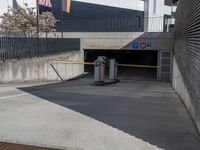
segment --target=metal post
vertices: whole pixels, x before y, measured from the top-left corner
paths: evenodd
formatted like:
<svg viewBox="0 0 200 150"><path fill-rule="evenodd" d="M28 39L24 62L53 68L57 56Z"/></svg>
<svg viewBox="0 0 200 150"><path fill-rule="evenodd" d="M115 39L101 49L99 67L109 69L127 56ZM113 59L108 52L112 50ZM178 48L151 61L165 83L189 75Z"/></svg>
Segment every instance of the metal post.
<svg viewBox="0 0 200 150"><path fill-rule="evenodd" d="M64 23L63 25L64 21L64 11L63 13L64 9L63 11L64 4L62 0L61 3L61 36L63 40L64 34L63 36L63 31Z"/></svg>
<svg viewBox="0 0 200 150"><path fill-rule="evenodd" d="M39 5L38 0L36 0L36 10L37 12L36 13L37 17L36 15L37 24L36 22L37 28L36 26L37 30L37 48L38 58L40 56L39 51Z"/></svg>
<svg viewBox="0 0 200 150"><path fill-rule="evenodd" d="M118 65L115 59L110 59L109 62L109 79L112 80L117 80L117 71L118 67L117 69Z"/></svg>
<svg viewBox="0 0 200 150"><path fill-rule="evenodd" d="M37 16L36 15L37 25L37 36L39 39L39 7L38 0L36 0L36 12L37 10L36 14Z"/></svg>
<svg viewBox="0 0 200 150"><path fill-rule="evenodd" d="M95 61L94 66L94 82L96 83L100 83L104 82L105 78L105 64L104 60L105 62L105 57L97 57L99 58Z"/></svg>
<svg viewBox="0 0 200 150"><path fill-rule="evenodd" d="M63 26L64 21L64 17L62 9L61 10L61 34L62 40L64 36L63 33L63 28L64 24Z"/></svg>
<svg viewBox="0 0 200 150"><path fill-rule="evenodd" d="M46 29L46 40L47 38L47 17L45 17Z"/></svg>

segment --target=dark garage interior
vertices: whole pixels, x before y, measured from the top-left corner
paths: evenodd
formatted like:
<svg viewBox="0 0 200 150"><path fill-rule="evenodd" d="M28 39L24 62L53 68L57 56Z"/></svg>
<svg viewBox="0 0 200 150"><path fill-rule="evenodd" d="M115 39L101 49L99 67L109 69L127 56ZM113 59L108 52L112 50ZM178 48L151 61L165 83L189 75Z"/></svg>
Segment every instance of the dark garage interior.
<svg viewBox="0 0 200 150"><path fill-rule="evenodd" d="M116 59L116 60L119 64L123 64L142 65L153 66L157 66L157 58L158 56L157 51L151 50L84 50L85 60L85 62L94 62L98 57L99 56L105 56L109 59ZM157 74L157 70L156 68L152 68L128 67L123 67L119 66L118 69L118 75L120 79L124 79L124 80L128 79L145 80L156 80ZM85 65L85 72L89 72L92 76L94 69L94 67L93 66ZM108 74L108 69L107 67L106 73Z"/></svg>

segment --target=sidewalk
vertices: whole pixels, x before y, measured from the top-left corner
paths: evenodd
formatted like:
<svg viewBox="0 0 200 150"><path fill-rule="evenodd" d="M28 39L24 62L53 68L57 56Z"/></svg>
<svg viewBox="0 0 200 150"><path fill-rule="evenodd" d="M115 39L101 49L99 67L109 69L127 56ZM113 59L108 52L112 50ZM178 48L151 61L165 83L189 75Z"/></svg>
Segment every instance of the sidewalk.
<svg viewBox="0 0 200 150"><path fill-rule="evenodd" d="M23 145L19 144L15 144L11 143L0 142L0 150L57 150L59 149L46 148L31 146Z"/></svg>

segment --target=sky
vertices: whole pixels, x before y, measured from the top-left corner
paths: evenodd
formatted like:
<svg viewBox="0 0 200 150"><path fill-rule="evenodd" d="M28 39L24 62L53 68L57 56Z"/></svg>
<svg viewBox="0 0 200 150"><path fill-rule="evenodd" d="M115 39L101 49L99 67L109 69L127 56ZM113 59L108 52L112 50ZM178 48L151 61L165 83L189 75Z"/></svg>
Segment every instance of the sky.
<svg viewBox="0 0 200 150"><path fill-rule="evenodd" d="M0 16L3 15L3 12L4 14L7 10L9 5L11 8L12 4L12 0L0 0L1 1L0 10ZM34 0L17 0L18 4L21 4L19 5L23 6L23 3L28 3L29 5L27 6L31 7L35 7L35 5L36 1Z"/></svg>

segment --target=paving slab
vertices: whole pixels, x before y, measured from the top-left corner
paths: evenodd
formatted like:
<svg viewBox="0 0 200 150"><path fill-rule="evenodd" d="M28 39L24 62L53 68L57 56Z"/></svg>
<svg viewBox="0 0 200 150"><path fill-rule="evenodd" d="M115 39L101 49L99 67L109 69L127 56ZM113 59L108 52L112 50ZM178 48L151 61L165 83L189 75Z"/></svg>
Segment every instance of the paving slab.
<svg viewBox="0 0 200 150"><path fill-rule="evenodd" d="M26 145L12 143L0 142L0 150L62 150L60 149L56 149L43 147L39 147Z"/></svg>

